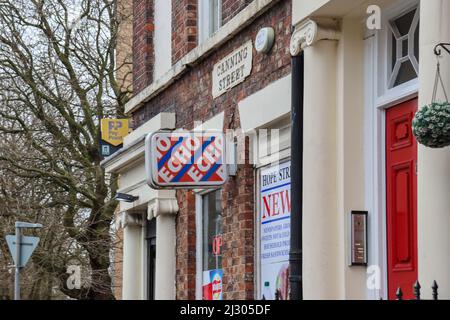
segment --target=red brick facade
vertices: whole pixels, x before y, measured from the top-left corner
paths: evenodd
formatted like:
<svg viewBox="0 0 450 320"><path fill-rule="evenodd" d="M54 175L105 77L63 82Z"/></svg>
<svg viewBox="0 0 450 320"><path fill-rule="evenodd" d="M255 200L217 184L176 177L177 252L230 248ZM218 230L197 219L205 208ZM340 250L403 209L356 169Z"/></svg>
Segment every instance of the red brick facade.
<svg viewBox="0 0 450 320"><path fill-rule="evenodd" d="M133 86L134 94L138 93L147 86L152 83L153 79L154 53L153 47L154 23L154 17L153 13L154 7L153 0L134 0L133 3L133 79Z"/></svg>
<svg viewBox="0 0 450 320"><path fill-rule="evenodd" d="M176 298L182 300L191 299L189 300L195 299L196 277L196 266L195 262L196 256L195 207L195 195L191 192L177 192L177 198L179 206L179 212L183 214L178 215L176 223L177 244L176 247L176 277L177 291Z"/></svg>
<svg viewBox="0 0 450 320"><path fill-rule="evenodd" d="M185 73L171 85L132 114L135 125L139 126L161 112L176 112L177 127L191 129L194 125L194 121L205 121L223 111L225 115L224 128L241 128L237 105L240 100L262 89L271 83L289 74L291 70L289 47L291 32L291 0L281 0L235 36ZM255 225L254 191L255 183L253 165L238 165L237 175L229 179L222 192L223 224L223 299L254 299L254 265L255 243L254 239ZM244 82L238 85L216 99L212 98L212 72L214 64L250 39L254 40L261 27L273 26L275 33L275 44L268 54L257 53L253 48L253 66L251 74ZM180 209L177 218L177 238L176 289L177 299L195 299L195 198L192 191L176 191ZM196 37L192 20L196 11L197 0L173 1L173 26L172 53L173 61L177 61L190 50L195 47ZM225 22L235 15L252 1L245 0L223 0L222 14ZM134 70L139 74L143 72Z"/></svg>
<svg viewBox="0 0 450 320"><path fill-rule="evenodd" d="M238 13L242 10L249 4L254 0L222 0L222 24L225 24L231 19Z"/></svg>
<svg viewBox="0 0 450 320"><path fill-rule="evenodd" d="M197 16L198 0L172 0L172 63L174 64L190 51L197 46Z"/></svg>

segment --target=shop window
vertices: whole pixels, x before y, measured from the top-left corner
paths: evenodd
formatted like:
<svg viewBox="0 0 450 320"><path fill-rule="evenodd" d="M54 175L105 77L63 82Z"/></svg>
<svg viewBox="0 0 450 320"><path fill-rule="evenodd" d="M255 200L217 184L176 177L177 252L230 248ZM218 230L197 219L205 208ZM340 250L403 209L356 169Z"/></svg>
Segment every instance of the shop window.
<svg viewBox="0 0 450 320"><path fill-rule="evenodd" d="M390 55L390 76L388 82L388 88L391 89L418 77L419 67L419 12L418 8L415 8L389 21Z"/></svg>
<svg viewBox="0 0 450 320"><path fill-rule="evenodd" d="M202 196L202 262L203 284L202 296L203 300L222 300L222 262L223 240L223 222L221 200L221 191L219 190Z"/></svg>
<svg viewBox="0 0 450 320"><path fill-rule="evenodd" d="M221 12L222 0L199 0L198 5L199 11L198 18L198 23L199 43L203 42L214 34L221 26L222 21Z"/></svg>
<svg viewBox="0 0 450 320"><path fill-rule="evenodd" d="M267 166L259 169L258 178L258 220L259 228L258 232L259 254L259 294L258 299L271 300L276 299L287 300L289 293L289 262L290 240L291 193L290 161L284 161L278 164Z"/></svg>

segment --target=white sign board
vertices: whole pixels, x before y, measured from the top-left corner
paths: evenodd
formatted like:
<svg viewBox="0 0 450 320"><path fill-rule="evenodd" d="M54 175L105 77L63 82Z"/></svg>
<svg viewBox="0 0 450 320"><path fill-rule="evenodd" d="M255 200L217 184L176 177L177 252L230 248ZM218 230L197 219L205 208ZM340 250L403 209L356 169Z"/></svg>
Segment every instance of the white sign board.
<svg viewBox="0 0 450 320"><path fill-rule="evenodd" d="M287 299L289 282L288 276L290 241L290 220L291 206L290 173L290 162L285 162L278 165L262 169L260 173L260 192L259 196L260 206L260 224L261 280L261 287L266 300L275 298L276 291L279 291L281 299Z"/></svg>
<svg viewBox="0 0 450 320"><path fill-rule="evenodd" d="M245 80L251 73L252 67L252 60L253 54L252 49L252 41L250 40L214 65L212 77L212 92L213 98L218 97Z"/></svg>
<svg viewBox="0 0 450 320"><path fill-rule="evenodd" d="M147 179L147 183L153 188L159 189L166 188L200 188L217 187L222 185L226 182L228 175L227 171L224 134L222 132L210 131L195 132L185 131L175 131L173 132L163 131L148 134L145 144L145 163Z"/></svg>

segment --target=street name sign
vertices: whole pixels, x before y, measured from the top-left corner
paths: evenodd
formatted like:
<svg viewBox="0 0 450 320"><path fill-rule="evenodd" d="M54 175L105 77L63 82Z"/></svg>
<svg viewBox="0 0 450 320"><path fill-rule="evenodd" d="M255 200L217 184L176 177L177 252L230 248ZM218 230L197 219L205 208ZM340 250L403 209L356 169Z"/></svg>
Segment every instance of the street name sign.
<svg viewBox="0 0 450 320"><path fill-rule="evenodd" d="M211 131L160 131L147 135L145 143L145 162L147 183L153 188L158 189L191 188L189 189L202 188L215 188L224 184L228 177L226 161L225 139L223 132Z"/></svg>
<svg viewBox="0 0 450 320"><path fill-rule="evenodd" d="M251 39L244 44L216 63L213 68L212 79L212 94L214 99L225 93L232 88L243 82L251 73L252 69L253 54L252 51L253 47Z"/></svg>

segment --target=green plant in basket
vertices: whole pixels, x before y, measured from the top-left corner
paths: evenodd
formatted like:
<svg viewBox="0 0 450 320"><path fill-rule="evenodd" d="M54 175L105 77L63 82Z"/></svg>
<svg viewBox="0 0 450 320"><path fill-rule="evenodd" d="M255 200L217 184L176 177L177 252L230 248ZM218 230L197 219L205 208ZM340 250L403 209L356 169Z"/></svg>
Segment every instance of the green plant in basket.
<svg viewBox="0 0 450 320"><path fill-rule="evenodd" d="M442 148L450 145L450 103L447 102L443 103L435 103L435 102L421 108L416 114L412 122L412 127L413 133L419 143L432 148Z"/></svg>

